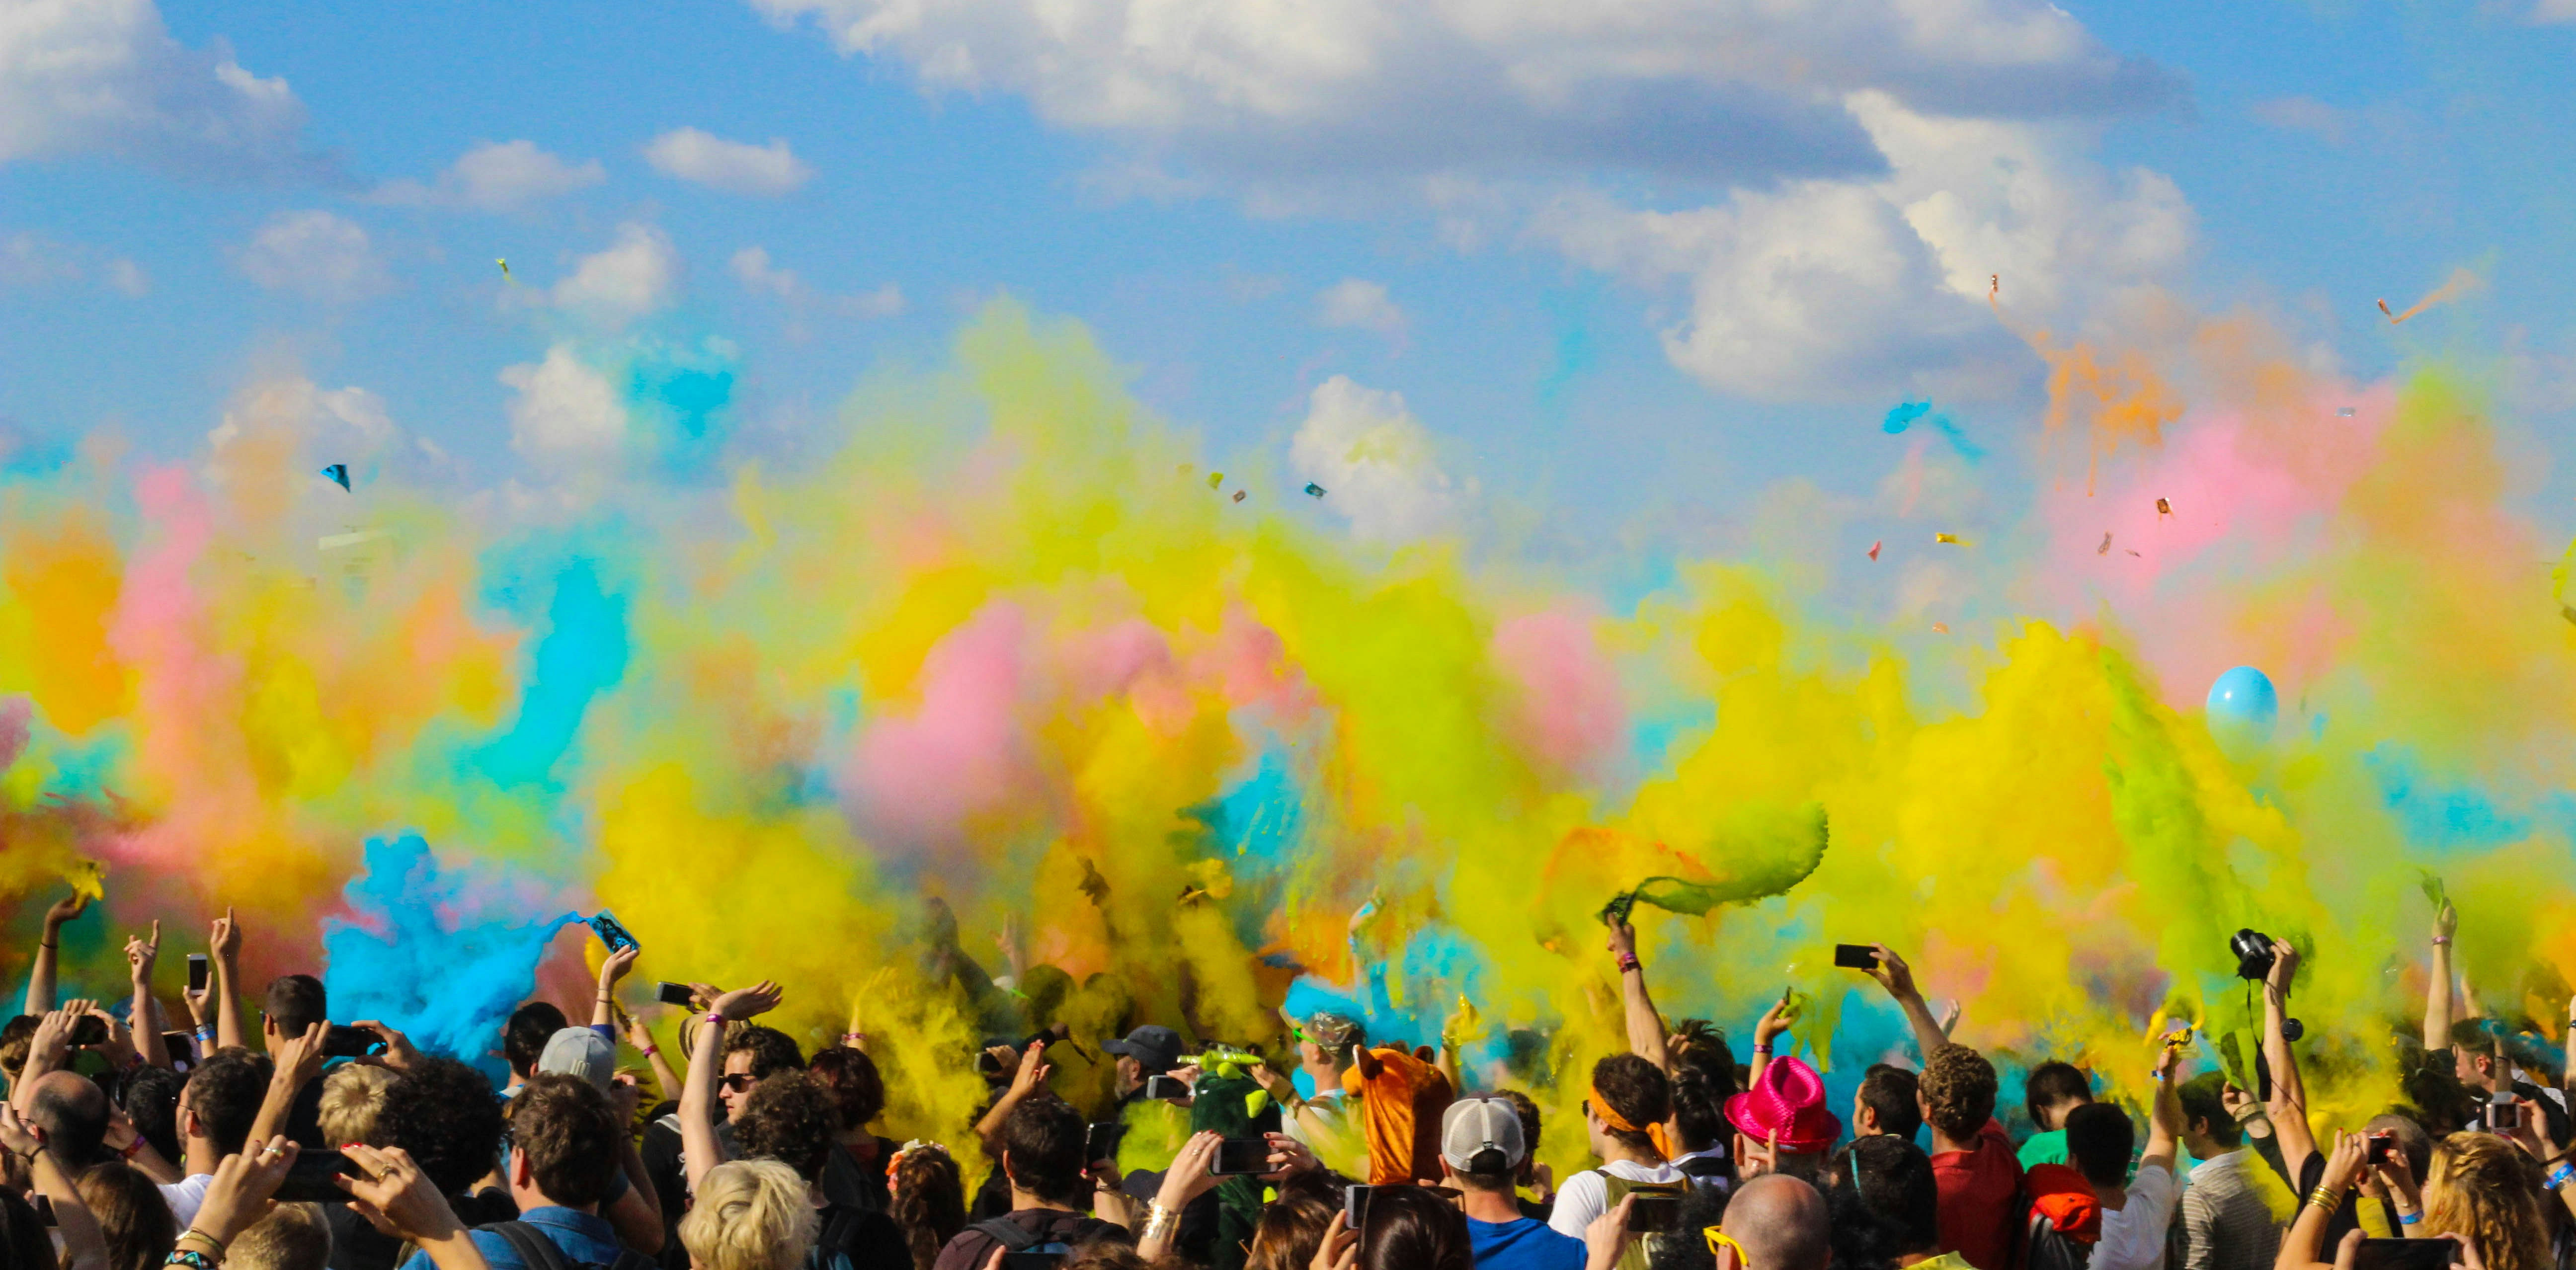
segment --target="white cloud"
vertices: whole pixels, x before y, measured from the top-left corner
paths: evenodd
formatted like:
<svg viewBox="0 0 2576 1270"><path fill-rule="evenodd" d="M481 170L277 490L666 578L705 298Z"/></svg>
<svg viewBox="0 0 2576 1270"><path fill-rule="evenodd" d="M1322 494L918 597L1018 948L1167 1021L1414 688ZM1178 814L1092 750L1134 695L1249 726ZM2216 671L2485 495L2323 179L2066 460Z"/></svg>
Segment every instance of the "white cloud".
<svg viewBox="0 0 2576 1270"><path fill-rule="evenodd" d="M1318 293L1316 319L1320 325L1331 328L1353 328L1367 330L1392 338L1401 335L1405 326L1405 315L1393 302L1382 284L1355 278L1346 278Z"/></svg>
<svg viewBox="0 0 2576 1270"><path fill-rule="evenodd" d="M1291 440L1290 459L1296 474L1325 488L1324 504L1350 520L1354 537L1375 541L1401 541L1439 533L1454 523L1464 499L1475 491L1472 482L1460 490L1438 466L1430 433L1407 411L1400 394L1362 387L1344 376L1335 376L1312 391L1309 412Z"/></svg>
<svg viewBox="0 0 2576 1270"><path fill-rule="evenodd" d="M466 152L431 185L409 180L390 182L374 192L373 201L404 205L453 207L495 212L517 210L601 184L607 177L603 165L593 158L574 165L524 139L498 143L482 142Z"/></svg>
<svg viewBox="0 0 2576 1270"><path fill-rule="evenodd" d="M151 286L149 275L138 265L129 259L119 258L110 262L106 269L106 281L112 288L129 297L140 297L149 293Z"/></svg>
<svg viewBox="0 0 2576 1270"><path fill-rule="evenodd" d="M76 283L88 279L94 266L101 284L128 297L138 297L150 291L149 277L133 261L120 257L101 260L102 253L81 245L62 242L36 232L22 231L0 238L0 285L32 288L58 283Z"/></svg>
<svg viewBox="0 0 2576 1270"><path fill-rule="evenodd" d="M517 393L507 408L514 449L532 461L549 466L575 466L614 457L625 440L628 429L628 415L607 377L578 358L569 344L552 345L541 363L512 365L499 373L500 381Z"/></svg>
<svg viewBox="0 0 2576 1270"><path fill-rule="evenodd" d="M325 210L281 212L270 218L236 258L243 272L265 289L290 291L325 303L348 303L388 290L393 282L363 227Z"/></svg>
<svg viewBox="0 0 2576 1270"><path fill-rule="evenodd" d="M614 329L662 309L673 302L681 282L682 262L667 236L656 227L629 222L619 228L615 244L581 259L573 274L559 282L550 292L554 305L603 327Z"/></svg>
<svg viewBox="0 0 2576 1270"><path fill-rule="evenodd" d="M814 306L845 315L864 318L896 317L906 311L909 304L899 285L888 283L871 292L851 296L830 295L811 288L794 271L775 265L765 247L755 245L740 249L729 259L728 270L746 290L772 296L798 311Z"/></svg>
<svg viewBox="0 0 2576 1270"><path fill-rule="evenodd" d="M191 176L226 177L329 176L331 164L297 149L305 111L283 79L257 77L242 68L220 43L203 50L186 49L171 37L153 0L12 0L0 9L0 162L78 153L106 152Z"/></svg>
<svg viewBox="0 0 2576 1270"><path fill-rule="evenodd" d="M1883 180L1795 182L1776 191L1739 191L1719 205L1670 212L1633 210L1594 193L1568 196L1539 218L1534 231L1579 261L1653 286L1678 280L1690 290L1690 313L1663 332L1669 358L1715 388L1769 398L1866 396L1909 387L2011 345L2013 338L1985 304L1991 280L2000 277L2002 303L2017 321L2082 315L2093 303L2171 275L2188 255L2194 215L2170 179L2142 168L2110 173L2084 154L2087 137L2080 126L1936 118L1910 112L1882 95L1863 94L1850 103L1893 168Z"/></svg>
<svg viewBox="0 0 2576 1270"><path fill-rule="evenodd" d="M731 141L691 126L659 134L644 150L652 168L670 177L731 193L770 197L782 196L803 186L813 175L812 168L794 155L785 139L772 139L766 147Z"/></svg>
<svg viewBox="0 0 2576 1270"><path fill-rule="evenodd" d="M797 300L807 294L804 284L793 271L773 266L767 250L759 245L739 249L729 261L729 271L748 290L769 293L783 300Z"/></svg>

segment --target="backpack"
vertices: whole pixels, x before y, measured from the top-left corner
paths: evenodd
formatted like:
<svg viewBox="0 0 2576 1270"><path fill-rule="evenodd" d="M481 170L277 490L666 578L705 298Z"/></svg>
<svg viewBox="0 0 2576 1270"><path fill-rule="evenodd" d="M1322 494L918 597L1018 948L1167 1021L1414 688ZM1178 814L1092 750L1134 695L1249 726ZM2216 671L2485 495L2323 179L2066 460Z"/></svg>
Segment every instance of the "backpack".
<svg viewBox="0 0 2576 1270"><path fill-rule="evenodd" d="M641 1253L621 1246L614 1261L604 1266L597 1263L571 1261L551 1238L537 1227L523 1221L516 1220L480 1226L477 1230L495 1234L505 1241L529 1270L655 1270L655 1262Z"/></svg>
<svg viewBox="0 0 2576 1270"><path fill-rule="evenodd" d="M1679 1197L1685 1195L1693 1184L1688 1181L1669 1183L1634 1182L1603 1170L1598 1172L1605 1185L1605 1210L1616 1207L1629 1194ZM1664 1244L1674 1236L1650 1233L1631 1241L1615 1265L1621 1270L1646 1270L1656 1260ZM1698 1239L1695 1231L1688 1238Z"/></svg>
<svg viewBox="0 0 2576 1270"><path fill-rule="evenodd" d="M873 1270L887 1266L910 1267L910 1255L899 1227L886 1215L847 1204L826 1205L815 1241L803 1263L804 1270Z"/></svg>
<svg viewBox="0 0 2576 1270"><path fill-rule="evenodd" d="M2093 1247L2100 1235L2100 1208L2092 1186L2073 1167L2057 1164L2040 1164L2025 1172L2019 1196L2024 1206L2021 1228L2022 1255L2017 1261L2023 1270L2086 1270Z"/></svg>
<svg viewBox="0 0 2576 1270"><path fill-rule="evenodd" d="M1051 1221L1046 1236L1033 1232L1005 1216L974 1224L968 1228L991 1237L1007 1252L1071 1253L1075 1248L1063 1237L1070 1223ZM1077 1222L1080 1215L1066 1214Z"/></svg>

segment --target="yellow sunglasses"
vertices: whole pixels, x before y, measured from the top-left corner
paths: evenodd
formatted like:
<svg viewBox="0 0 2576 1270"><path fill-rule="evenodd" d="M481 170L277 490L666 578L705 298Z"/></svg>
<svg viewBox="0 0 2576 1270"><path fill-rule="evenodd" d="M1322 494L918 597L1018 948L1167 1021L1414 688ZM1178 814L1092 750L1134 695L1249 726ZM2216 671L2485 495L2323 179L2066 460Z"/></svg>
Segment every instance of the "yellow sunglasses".
<svg viewBox="0 0 2576 1270"><path fill-rule="evenodd" d="M1703 1232L1707 1250L1714 1256L1724 1252L1733 1254L1732 1270L1751 1270L1751 1262L1745 1251L1738 1242L1715 1226L1704 1228ZM1721 1259L1720 1270L1727 1270L1729 1263Z"/></svg>

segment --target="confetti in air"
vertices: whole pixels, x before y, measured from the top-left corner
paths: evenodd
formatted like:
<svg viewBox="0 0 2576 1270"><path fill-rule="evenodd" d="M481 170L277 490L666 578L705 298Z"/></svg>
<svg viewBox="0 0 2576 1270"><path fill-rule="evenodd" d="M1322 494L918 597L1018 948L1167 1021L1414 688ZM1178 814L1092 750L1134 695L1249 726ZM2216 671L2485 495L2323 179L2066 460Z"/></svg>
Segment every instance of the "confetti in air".
<svg viewBox="0 0 2576 1270"><path fill-rule="evenodd" d="M1967 545L1964 539L1958 534L1935 532L1935 542L1940 544Z"/></svg>
<svg viewBox="0 0 2576 1270"><path fill-rule="evenodd" d="M2477 275L2466 269L2457 269L2442 285L2401 313L2393 312L2385 298L2377 302L2379 310L2388 317L2391 325L2400 324L2436 304L2450 300L2483 284Z"/></svg>
<svg viewBox="0 0 2576 1270"><path fill-rule="evenodd" d="M1307 495L1321 499L1327 492L1325 488L1310 482L1304 487L1304 491Z"/></svg>
<svg viewBox="0 0 2576 1270"><path fill-rule="evenodd" d="M1873 563L1878 557L1883 545L1883 540L1873 542L1866 554Z"/></svg>
<svg viewBox="0 0 2576 1270"><path fill-rule="evenodd" d="M2155 506L2160 518L2172 514L2172 508L2168 499L2163 497L2158 497L2155 501Z"/></svg>
<svg viewBox="0 0 2576 1270"><path fill-rule="evenodd" d="M2113 543L2113 534L2106 531L2097 550L2097 555L2107 555Z"/></svg>
<svg viewBox="0 0 2576 1270"><path fill-rule="evenodd" d="M321 469L321 474L339 485L345 491L351 491L350 479L346 465L334 463Z"/></svg>

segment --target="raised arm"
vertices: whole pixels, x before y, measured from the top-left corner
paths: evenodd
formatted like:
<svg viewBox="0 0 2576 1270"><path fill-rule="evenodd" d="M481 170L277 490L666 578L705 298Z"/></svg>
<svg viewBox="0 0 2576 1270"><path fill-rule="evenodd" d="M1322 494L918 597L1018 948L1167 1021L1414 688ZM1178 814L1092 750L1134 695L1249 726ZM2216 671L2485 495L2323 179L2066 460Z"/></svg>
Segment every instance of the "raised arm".
<svg viewBox="0 0 2576 1270"><path fill-rule="evenodd" d="M149 939L134 937L129 939L125 952L129 960L131 997L129 1015L135 1036L134 1043L145 1063L157 1067L169 1067L170 1059L156 1019L151 983L160 937L159 921L154 918Z"/></svg>
<svg viewBox="0 0 2576 1270"><path fill-rule="evenodd" d="M657 1255L665 1244L666 1232L655 1186L639 1154L635 1134L622 1130L617 1137L619 1166L630 1185L614 1202L601 1205L600 1215L610 1221L622 1243L649 1256ZM641 1093L632 1076L619 1072L613 1079L609 1098L623 1128L632 1130Z"/></svg>
<svg viewBox="0 0 2576 1270"><path fill-rule="evenodd" d="M242 934L232 908L228 906L224 916L213 923L209 933L216 1039L218 1048L236 1048L247 1046L235 988Z"/></svg>
<svg viewBox="0 0 2576 1270"><path fill-rule="evenodd" d="M2321 1261L2326 1229L2360 1173L2366 1139L2361 1135L2337 1131L2333 1151L2316 1190L2303 1197L2299 1212L2280 1242L2276 1258L2276 1270L2304 1270L2329 1264Z"/></svg>
<svg viewBox="0 0 2576 1270"><path fill-rule="evenodd" d="M2431 963L2422 1041L2427 1053L2449 1048L2452 1010L2452 940L2457 924L2456 911L2446 898L2437 910L2431 938Z"/></svg>
<svg viewBox="0 0 2576 1270"><path fill-rule="evenodd" d="M405 1239L427 1252L438 1270L489 1270L488 1263L435 1184L428 1179L401 1148L374 1149L358 1144L345 1148L346 1156L364 1175L338 1175L332 1180L351 1195L350 1208L386 1235Z"/></svg>
<svg viewBox="0 0 2576 1270"><path fill-rule="evenodd" d="M630 944L627 948L611 952L603 961L598 976L591 1027L602 1032L613 1040L616 1035L614 1021L616 1012L615 987L631 970L640 952L640 946Z"/></svg>
<svg viewBox="0 0 2576 1270"><path fill-rule="evenodd" d="M1671 1068L1664 1023L1652 1002L1635 948L1633 928L1624 920L1615 920L1609 927L1608 948L1617 961L1621 981L1626 1033L1630 1052L1646 1059L1669 1074Z"/></svg>
<svg viewBox="0 0 2576 1270"><path fill-rule="evenodd" d="M41 1016L55 1009L59 932L61 926L83 913L90 902L88 895L77 893L51 904L45 916L39 946L31 970L23 1014Z"/></svg>
<svg viewBox="0 0 2576 1270"><path fill-rule="evenodd" d="M987 1146L987 1150L997 1152L998 1148L993 1145L1003 1123L1016 1105L1044 1087L1052 1069L1043 1059L1045 1044L1041 1041L1032 1041L1017 1057L1017 1067L1010 1087L975 1125L975 1133Z"/></svg>
<svg viewBox="0 0 2576 1270"><path fill-rule="evenodd" d="M681 1088L681 1081L666 1060L649 1027L640 1018L627 1014L623 1019L629 1044L644 1056L650 1066L656 1085L656 1101L675 1098Z"/></svg>
<svg viewBox="0 0 2576 1270"><path fill-rule="evenodd" d="M2298 1063L2285 1034L2286 999L2299 959L2296 950L2284 941L2273 941L2274 962L2265 980L2263 1054L2271 1075L2272 1095L2266 1106L2289 1179L2302 1178L2308 1157L2318 1149L2308 1120L2304 1089Z"/></svg>
<svg viewBox="0 0 2576 1270"><path fill-rule="evenodd" d="M1777 1037L1789 1029L1802 1010L1792 991L1784 989L1781 998L1770 1006L1757 1022L1749 1065L1748 1083L1758 1081L1773 1057Z"/></svg>
<svg viewBox="0 0 2576 1270"><path fill-rule="evenodd" d="M1899 1005L1911 1026L1924 1059L1950 1042L1946 1031L1932 1014L1915 984L1909 964L1883 944L1873 944L1877 963L1865 971L1882 986Z"/></svg>
<svg viewBox="0 0 2576 1270"><path fill-rule="evenodd" d="M774 982L767 981L720 995L699 1028L683 1091L679 1113L689 1189L693 1195L706 1174L722 1161L723 1155L714 1120L715 1087L723 1062L724 1033L727 1023L747 1020L776 1007L783 996Z"/></svg>
<svg viewBox="0 0 2576 1270"><path fill-rule="evenodd" d="M2171 1177L2177 1175L2178 1142L2184 1123L2175 1082L2181 1058L2184 1033L2177 1033L2166 1040L2155 1068L2156 1083L2150 1110L2147 1141L2139 1161L2140 1169L2149 1164L2161 1165Z"/></svg>
<svg viewBox="0 0 2576 1270"><path fill-rule="evenodd" d="M318 1075L324 1062L324 1040L328 1027L327 1023L315 1022L300 1035L283 1039L273 1057L273 1073L248 1141L265 1142L282 1133L302 1087Z"/></svg>

